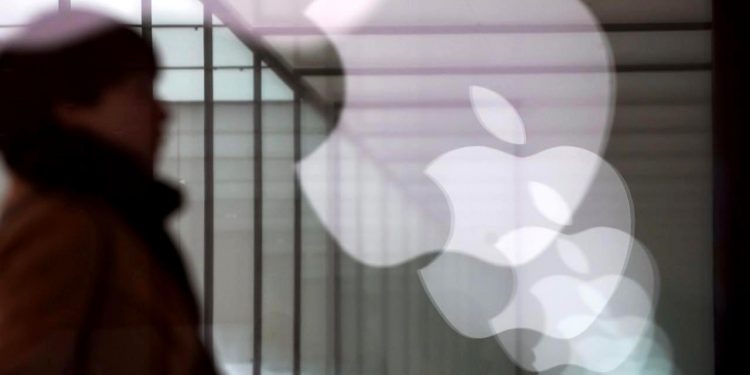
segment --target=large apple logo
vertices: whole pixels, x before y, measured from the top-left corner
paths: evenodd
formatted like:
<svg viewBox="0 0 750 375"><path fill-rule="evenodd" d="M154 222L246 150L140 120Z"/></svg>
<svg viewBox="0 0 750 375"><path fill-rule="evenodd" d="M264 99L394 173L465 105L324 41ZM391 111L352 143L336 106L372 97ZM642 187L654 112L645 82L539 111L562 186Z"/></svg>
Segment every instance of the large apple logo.
<svg viewBox="0 0 750 375"><path fill-rule="evenodd" d="M453 220L449 238L444 247L445 251L456 251L469 254L491 264L510 266L519 266L536 258L558 235L562 227L570 224L574 213L572 208L580 205L596 173L601 169L607 169L610 174L617 174L597 154L577 147L559 146L523 158L493 148L473 146L457 149L441 155L426 168L425 172L443 191L449 203ZM482 87L471 87L472 104L482 125L494 136L509 143L522 144L526 142L525 127L522 120L511 104L500 95ZM614 198L627 201L629 195L621 182L611 186ZM623 229L630 229L629 214L625 219ZM487 247L487 241L495 242Z"/></svg>
<svg viewBox="0 0 750 375"><path fill-rule="evenodd" d="M509 243L541 239L532 245L539 252L576 211L600 167L597 156L605 147L610 126L614 80L609 46L595 17L580 0L549 1L543 0L471 0L463 3L452 0L373 0L358 2L331 0L275 0L261 3L233 0L204 0L214 13L220 14L223 21L252 41L275 47L274 40L286 38L266 38L264 26L300 27L312 44L319 41L318 28L335 47L346 74L343 85L344 99L339 122L326 141L299 163L298 175L311 206L347 253L370 266L398 265L420 255L475 239L452 238L445 247L452 220L450 207L434 178L441 173L451 173L449 160L456 157L481 158L480 154L494 149L496 173L489 177L504 181L492 204L517 192L532 198L501 202L507 209L519 209L530 217L516 217L508 211L496 219L503 222L493 229L508 259L492 256L498 262L522 263L530 259L512 259ZM356 208L370 204L373 198L366 194L341 194L357 181L369 186L391 183L401 187L409 202L431 226L429 237L389 252L385 257L381 248L358 244L346 224L363 216ZM511 172L519 159L523 160L528 186L521 186ZM362 220L362 233L377 232L379 220ZM353 168L339 167L364 157L371 163ZM616 228L629 232L629 220ZM511 119L498 127L494 118ZM533 258L532 251L522 251L523 256ZM332 212L331 199L336 199L336 212ZM485 128L475 126L478 116ZM295 45L302 51L306 45L299 43ZM487 137L487 129L496 137Z"/></svg>
<svg viewBox="0 0 750 375"><path fill-rule="evenodd" d="M346 253L370 266L395 266L438 249L452 250L454 244L483 241L495 237L508 243L535 238L538 252L547 245L578 207L598 171L600 159L596 157L606 143L609 126L613 84L609 48L589 10L577 0L559 1L472 0L468 2L383 0L350 31L323 19L313 19L336 47L344 67L343 106L337 126L322 145L299 162L298 173L307 200ZM486 150L494 150L494 173L486 176L495 180L485 186L498 188L491 202L474 201L495 209L497 224L479 238L458 238L464 231L456 230L446 247L454 213L471 207L451 205L434 179L437 174L458 172L471 175L472 170L450 168L463 163L454 157L481 158ZM356 229L364 233L379 233L381 221L363 209L373 203L373 195L348 193L357 184L379 189L388 185L398 186L408 204L404 211L417 211L430 230L405 229L411 233L421 233L423 240L397 246L386 254L377 242L357 240ZM477 125L477 109L487 123L511 110L525 120L523 129L503 122L504 126L486 130ZM526 186L519 185L513 172L517 159L527 160L523 165L538 205L551 210L539 212ZM573 33L543 33L558 24L575 25ZM565 71L569 65L584 66L593 72ZM495 92L501 93L508 106L497 106ZM380 199L380 206L395 204L394 196ZM497 265L505 262L504 258L486 253ZM452 31L453 25L473 25L467 30ZM532 216L522 218L513 214L516 203L518 210ZM567 207L552 208L549 204L566 202ZM559 199L549 194L554 189L566 199ZM509 199L517 190L525 199ZM629 231L629 222L616 228ZM345 223L361 223L358 229ZM457 220L464 225L472 225L468 220ZM526 226L536 228L513 232ZM345 167L356 162L357 168ZM430 165L441 167L425 170Z"/></svg>
<svg viewBox="0 0 750 375"><path fill-rule="evenodd" d="M537 371L559 365L574 364L597 371L613 368L634 350L632 343L613 340L612 332L626 332L636 339L647 330L654 293L648 286L635 303L640 310L633 312L620 306L618 296L648 283L628 275L635 253L646 251L632 240L631 204L625 185L615 170L599 157L606 145L612 108L613 75L609 47L596 19L579 0L467 0L382 0L375 2L310 1L306 12L260 12L248 2L227 0L250 35L259 37L256 26L307 26L312 20L335 46L345 70L342 90L343 106L337 126L324 143L299 162L297 171L305 197L345 253L370 266L393 266L438 249L442 253L419 273L426 291L449 325L468 337L498 336L498 342L518 364ZM403 231L422 238L384 247L374 239L389 220L407 211L420 219L404 221ZM600 193L601 209L592 214L579 212L580 206ZM617 347L616 354L606 362L596 362L598 347ZM513 346L529 346L530 357L511 350ZM533 341L512 332L534 332ZM382 194L394 185L399 194ZM479 272L455 272L458 266ZM382 209L397 206L400 212Z"/></svg>

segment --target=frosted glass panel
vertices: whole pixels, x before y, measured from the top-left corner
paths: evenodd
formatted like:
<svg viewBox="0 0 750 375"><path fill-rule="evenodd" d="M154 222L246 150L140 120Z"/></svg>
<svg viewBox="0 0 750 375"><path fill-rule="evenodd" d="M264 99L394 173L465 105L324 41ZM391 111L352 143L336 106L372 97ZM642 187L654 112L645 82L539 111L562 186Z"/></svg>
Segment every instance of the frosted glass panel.
<svg viewBox="0 0 750 375"><path fill-rule="evenodd" d="M119 0L115 1L109 0L71 0L71 7L79 9L88 9L101 12L117 18L127 23L136 24L140 24L142 19L141 14L141 0Z"/></svg>
<svg viewBox="0 0 750 375"><path fill-rule="evenodd" d="M181 210L171 218L169 225L176 240L179 244L192 278L194 289L199 300L203 300L204 220L203 203L205 199L204 192L204 172L203 159L204 155L203 134L197 130L203 128L203 104L174 104L167 106L170 116L167 126L167 131L160 162L158 166L158 172L163 175L183 191L183 205Z"/></svg>
<svg viewBox="0 0 750 375"><path fill-rule="evenodd" d="M166 69L162 70L157 83L157 94L162 100L169 101L202 101L204 97L204 73L202 69L176 70Z"/></svg>
<svg viewBox="0 0 750 375"><path fill-rule="evenodd" d="M292 127L293 121L291 105L287 104L282 111L263 111L263 232L263 287L263 368L270 372L290 373L292 369L293 286L294 195L293 191L294 171Z"/></svg>
<svg viewBox="0 0 750 375"><path fill-rule="evenodd" d="M218 360L225 368L243 368L251 363L253 348L253 300L254 296L253 283L254 256L253 251L254 232L253 214L254 210L253 171L254 166L252 130L253 106L248 104L217 104L214 113L215 139L214 145L216 152L214 160L215 212L215 231L214 254L216 271L214 285L214 317L215 321L214 334Z"/></svg>
<svg viewBox="0 0 750 375"><path fill-rule="evenodd" d="M203 66L204 62L203 51L203 28L182 28L153 28L153 34L154 42L160 59L161 65L167 67L196 67Z"/></svg>
<svg viewBox="0 0 750 375"><path fill-rule="evenodd" d="M329 261L329 245L327 239L327 232L306 199L302 199L302 273L301 308L303 312L301 323L301 360L302 372L306 374L320 375L332 373L326 368L329 364L331 337L331 326L329 316L332 303L330 288L331 265ZM303 155L312 152L324 138L323 131L326 125L322 117L308 105L302 105L301 139Z"/></svg>
<svg viewBox="0 0 750 375"><path fill-rule="evenodd" d="M152 0L152 21L154 25L169 24L186 24L203 25L203 8L202 3L198 0Z"/></svg>
<svg viewBox="0 0 750 375"><path fill-rule="evenodd" d="M2 5L2 11L0 11L0 25L18 25L28 23L30 20L41 12L56 10L58 7L58 0L38 0L34 1L24 0L3 0Z"/></svg>

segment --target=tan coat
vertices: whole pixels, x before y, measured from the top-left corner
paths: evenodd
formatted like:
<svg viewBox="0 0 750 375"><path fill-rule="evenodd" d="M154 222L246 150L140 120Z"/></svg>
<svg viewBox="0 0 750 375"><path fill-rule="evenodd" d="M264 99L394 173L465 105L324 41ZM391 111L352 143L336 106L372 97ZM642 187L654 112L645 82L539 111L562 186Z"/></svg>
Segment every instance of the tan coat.
<svg viewBox="0 0 750 375"><path fill-rule="evenodd" d="M100 374L174 374L213 373L197 332L197 314L184 294L169 274L163 271L151 256L145 242L106 205L94 202L82 203L58 196L38 194L26 199L7 213L0 225L0 374L27 374L91 373Z"/></svg>

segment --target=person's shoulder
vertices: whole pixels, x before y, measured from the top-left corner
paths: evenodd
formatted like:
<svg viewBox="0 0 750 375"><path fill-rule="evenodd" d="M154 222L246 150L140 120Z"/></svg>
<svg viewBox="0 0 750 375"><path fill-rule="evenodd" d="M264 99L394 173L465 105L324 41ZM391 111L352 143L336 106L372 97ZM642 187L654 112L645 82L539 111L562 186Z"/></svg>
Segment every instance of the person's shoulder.
<svg viewBox="0 0 750 375"><path fill-rule="evenodd" d="M6 215L0 228L0 330L3 334L0 340L0 373L32 373L32 370L15 370L20 366L30 364L35 366L57 355L67 355L69 349L75 345L75 332L80 329L82 323L100 280L106 273L106 255L100 232L102 227L99 223L96 212L88 202L56 194L35 194L27 196Z"/></svg>
<svg viewBox="0 0 750 375"><path fill-rule="evenodd" d="M79 199L67 195L51 193L39 193L27 199L22 206L16 208L13 213L5 217L0 228L0 254L15 248L36 248L40 251L53 251L57 249L68 249L77 248L79 252L94 248L106 227L107 217L106 209L94 201Z"/></svg>
<svg viewBox="0 0 750 375"><path fill-rule="evenodd" d="M96 216L101 215L101 210L96 202L89 200L82 199L66 194L52 192L48 193L35 193L23 199L23 203L14 208L12 213L5 217L4 227L23 226L33 223L34 225L48 223L59 223L63 225L80 226L86 227L96 223Z"/></svg>

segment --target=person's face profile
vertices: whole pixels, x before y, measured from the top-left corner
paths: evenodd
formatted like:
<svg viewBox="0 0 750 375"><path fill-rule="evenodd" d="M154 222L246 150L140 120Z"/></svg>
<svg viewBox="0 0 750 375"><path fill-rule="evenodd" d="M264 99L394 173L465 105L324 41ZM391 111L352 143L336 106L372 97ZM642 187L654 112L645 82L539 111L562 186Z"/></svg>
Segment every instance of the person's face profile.
<svg viewBox="0 0 750 375"><path fill-rule="evenodd" d="M167 115L163 105L154 95L154 75L143 72L134 72L103 90L96 102L86 104L66 103L59 103L55 109L55 113L62 125L83 130L125 150L149 168L153 167L161 141L164 125Z"/></svg>

